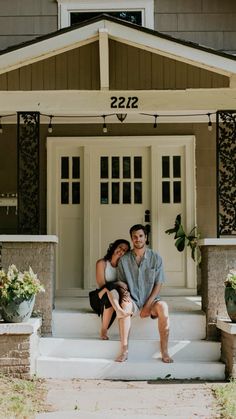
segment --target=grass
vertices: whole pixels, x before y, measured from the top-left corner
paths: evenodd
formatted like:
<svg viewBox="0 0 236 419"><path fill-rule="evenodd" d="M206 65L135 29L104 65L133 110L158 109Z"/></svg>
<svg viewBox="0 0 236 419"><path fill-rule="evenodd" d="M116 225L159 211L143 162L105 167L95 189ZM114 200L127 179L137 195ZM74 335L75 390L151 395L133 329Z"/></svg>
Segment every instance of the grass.
<svg viewBox="0 0 236 419"><path fill-rule="evenodd" d="M45 391L43 381L35 379L27 380L19 379L10 377L0 374L0 419L27 419L34 418L36 413L47 410L44 405L45 395Z"/></svg>
<svg viewBox="0 0 236 419"><path fill-rule="evenodd" d="M230 382L223 385L218 385L213 387L213 391L218 403L221 405L221 418L224 419L235 419L236 417L236 380L231 380Z"/></svg>

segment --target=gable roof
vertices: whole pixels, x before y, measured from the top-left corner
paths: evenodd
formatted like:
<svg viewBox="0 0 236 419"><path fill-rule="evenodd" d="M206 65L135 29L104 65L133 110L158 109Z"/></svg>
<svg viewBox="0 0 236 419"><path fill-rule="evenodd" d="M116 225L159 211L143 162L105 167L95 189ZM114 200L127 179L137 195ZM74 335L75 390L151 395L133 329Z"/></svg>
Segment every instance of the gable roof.
<svg viewBox="0 0 236 419"><path fill-rule="evenodd" d="M20 44L16 46L8 48L0 52L0 74L7 72L12 70L73 49L99 39L99 30L104 29L108 31L109 38L117 41L180 61L224 75L229 76L236 74L236 57L232 55L217 51L192 42L177 39L154 30L142 27L105 14L96 17L77 25L61 29L57 31Z"/></svg>

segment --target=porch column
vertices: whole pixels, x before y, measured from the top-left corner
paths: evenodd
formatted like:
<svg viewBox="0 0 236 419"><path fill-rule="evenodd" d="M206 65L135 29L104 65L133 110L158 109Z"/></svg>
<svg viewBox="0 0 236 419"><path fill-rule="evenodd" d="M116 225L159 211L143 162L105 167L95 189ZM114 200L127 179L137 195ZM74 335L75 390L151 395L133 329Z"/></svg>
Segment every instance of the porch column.
<svg viewBox="0 0 236 419"><path fill-rule="evenodd" d="M40 140L39 136L40 112L18 112L17 127L18 179L18 234L40 234L40 169L39 152Z"/></svg>

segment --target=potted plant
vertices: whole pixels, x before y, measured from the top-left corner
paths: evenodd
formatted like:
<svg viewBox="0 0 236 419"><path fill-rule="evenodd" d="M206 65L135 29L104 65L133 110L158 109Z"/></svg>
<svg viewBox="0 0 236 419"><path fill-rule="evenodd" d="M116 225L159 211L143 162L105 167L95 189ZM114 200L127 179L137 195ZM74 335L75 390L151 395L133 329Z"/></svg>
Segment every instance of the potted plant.
<svg viewBox="0 0 236 419"><path fill-rule="evenodd" d="M174 228L169 229L164 232L167 234L175 234L174 237L175 241L175 245L178 251L181 252L186 248L184 247L190 247L191 251L191 256L194 261L198 264L200 264L201 260L201 253L200 248L198 244L198 240L200 236L197 232L197 228L196 226L187 234L186 234L183 226L181 223L181 214L180 214L176 216Z"/></svg>
<svg viewBox="0 0 236 419"><path fill-rule="evenodd" d="M15 265L10 265L7 272L3 269L0 270L0 302L2 318L7 322L17 322L27 321L31 316L34 305L36 294L44 291L44 288L30 266L28 271L20 272Z"/></svg>
<svg viewBox="0 0 236 419"><path fill-rule="evenodd" d="M233 323L236 323L236 270L230 270L224 282L225 286L225 299L226 307L228 314L230 318Z"/></svg>

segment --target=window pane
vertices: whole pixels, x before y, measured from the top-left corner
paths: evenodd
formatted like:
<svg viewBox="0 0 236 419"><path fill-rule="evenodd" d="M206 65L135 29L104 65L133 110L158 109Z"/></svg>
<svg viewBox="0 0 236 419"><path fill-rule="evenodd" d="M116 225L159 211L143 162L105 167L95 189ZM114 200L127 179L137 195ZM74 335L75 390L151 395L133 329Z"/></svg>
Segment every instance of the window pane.
<svg viewBox="0 0 236 419"><path fill-rule="evenodd" d="M73 182L72 185L72 204L80 204L80 182Z"/></svg>
<svg viewBox="0 0 236 419"><path fill-rule="evenodd" d="M75 179L79 179L80 177L80 157L72 157L72 178Z"/></svg>
<svg viewBox="0 0 236 419"><path fill-rule="evenodd" d="M173 175L176 179L177 176L178 178L181 177L181 156L174 156L173 159Z"/></svg>
<svg viewBox="0 0 236 419"><path fill-rule="evenodd" d="M117 178L121 177L119 175L120 170L119 172L119 157L112 157L112 178Z"/></svg>
<svg viewBox="0 0 236 419"><path fill-rule="evenodd" d="M134 203L142 203L142 182L134 182Z"/></svg>
<svg viewBox="0 0 236 419"><path fill-rule="evenodd" d="M174 185L174 203L181 203L181 182L179 181L175 181L173 187Z"/></svg>
<svg viewBox="0 0 236 419"><path fill-rule="evenodd" d="M119 189L120 191L119 185L120 187L119 183L114 183L113 181L112 186L112 204L119 204Z"/></svg>
<svg viewBox="0 0 236 419"><path fill-rule="evenodd" d="M131 177L131 158L127 156L128 157L123 157L123 178L127 178L126 179Z"/></svg>
<svg viewBox="0 0 236 419"><path fill-rule="evenodd" d="M165 203L170 203L170 182L162 182L162 202Z"/></svg>
<svg viewBox="0 0 236 419"><path fill-rule="evenodd" d="M100 190L100 203L103 204L107 204L109 203L108 198L108 183L101 183Z"/></svg>
<svg viewBox="0 0 236 419"><path fill-rule="evenodd" d="M128 204L131 203L131 183L129 182L124 182L123 185L123 202L124 204Z"/></svg>
<svg viewBox="0 0 236 419"><path fill-rule="evenodd" d="M142 18L141 11L134 11L130 12L124 11L118 11L114 12L108 11L100 11L98 12L74 12L70 13L71 21L71 25L78 23L80 23L84 21L98 16L102 13L105 13L118 18L137 24L141 26L142 24Z"/></svg>
<svg viewBox="0 0 236 419"><path fill-rule="evenodd" d="M67 182L62 182L61 185L61 204L68 204L69 202L69 183Z"/></svg>
<svg viewBox="0 0 236 419"><path fill-rule="evenodd" d="M142 157L134 157L134 178L142 178Z"/></svg>
<svg viewBox="0 0 236 419"><path fill-rule="evenodd" d="M162 177L165 178L169 178L170 176L170 169L169 156L163 156L162 159Z"/></svg>
<svg viewBox="0 0 236 419"><path fill-rule="evenodd" d="M61 179L68 179L69 177L69 157L61 157Z"/></svg>
<svg viewBox="0 0 236 419"><path fill-rule="evenodd" d="M108 157L101 157L100 162L101 162L100 173L100 177L103 178L108 178L108 167L109 169L108 162Z"/></svg>

